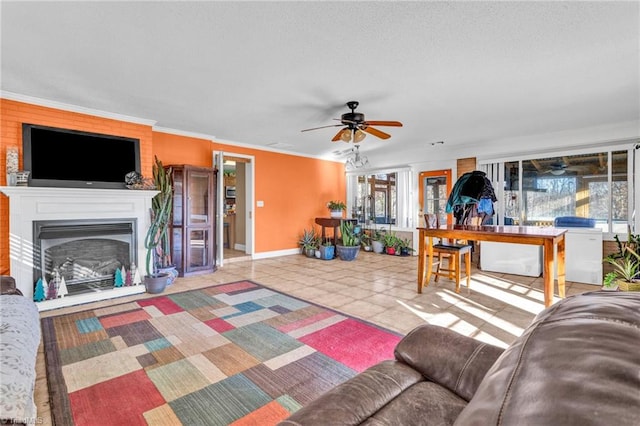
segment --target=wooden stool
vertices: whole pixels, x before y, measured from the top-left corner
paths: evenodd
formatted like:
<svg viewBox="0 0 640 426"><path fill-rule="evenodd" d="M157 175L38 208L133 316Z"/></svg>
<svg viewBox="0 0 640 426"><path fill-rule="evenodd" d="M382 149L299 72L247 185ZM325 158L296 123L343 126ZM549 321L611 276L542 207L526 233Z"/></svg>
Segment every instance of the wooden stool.
<svg viewBox="0 0 640 426"><path fill-rule="evenodd" d="M439 243L433 245L434 257L438 259L434 264L435 268L433 274L435 277L434 281L437 282L440 275L445 275L448 279L455 280L456 285L455 292L459 293L460 289L462 258L464 256L465 271L466 275L467 289L470 285L471 265L471 255L472 245L463 242L443 240ZM427 228L439 228L439 220L437 214L425 214L424 216ZM448 260L447 268L443 267L443 260Z"/></svg>
<svg viewBox="0 0 640 426"><path fill-rule="evenodd" d="M444 275L448 278L454 280L456 284L455 290L456 294L460 292L462 257L464 256L465 271L467 288L469 289L470 284L471 258L471 250L472 246L467 244L444 244L434 244L434 257L437 253L438 258L437 267L433 273L435 276L434 282L438 282L439 275ZM448 262L447 268L442 267L445 258Z"/></svg>

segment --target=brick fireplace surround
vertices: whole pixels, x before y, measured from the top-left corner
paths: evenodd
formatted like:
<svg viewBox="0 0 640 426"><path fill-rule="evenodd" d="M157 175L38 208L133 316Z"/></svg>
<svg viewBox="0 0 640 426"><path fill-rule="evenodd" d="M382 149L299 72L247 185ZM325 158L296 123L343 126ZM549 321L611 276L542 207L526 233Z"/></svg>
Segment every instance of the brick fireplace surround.
<svg viewBox="0 0 640 426"><path fill-rule="evenodd" d="M145 258L144 237L149 225L149 210L151 206L151 200L158 191L105 189L59 188L3 186L0 191L9 197L10 215L9 225L11 274L16 280L17 286L26 297L33 298L33 262L34 256L33 221L104 219L135 219L137 223L136 236L137 245L135 252L143 275ZM97 292L73 295L37 303L40 311L144 292L144 285L123 287Z"/></svg>

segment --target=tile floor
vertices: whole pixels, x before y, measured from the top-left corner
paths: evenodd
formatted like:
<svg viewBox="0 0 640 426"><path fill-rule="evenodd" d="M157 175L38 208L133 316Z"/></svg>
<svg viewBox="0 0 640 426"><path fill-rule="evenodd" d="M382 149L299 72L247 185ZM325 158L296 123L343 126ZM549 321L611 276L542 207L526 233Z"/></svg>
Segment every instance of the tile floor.
<svg viewBox="0 0 640 426"><path fill-rule="evenodd" d="M223 267L211 274L179 278L164 293L172 293L245 279L249 279L269 287L374 323L403 334L423 323L437 324L497 346L505 347L512 342L544 307L541 277L537 278L484 272L474 268L469 292L464 286L458 295L454 291L455 283L443 278L436 284L430 283L421 294L416 294L417 256L403 257L361 252L355 261L347 262L338 259L326 261L296 255L251 261L244 257L230 258ZM51 424L43 351L41 344L37 364L36 403L43 425ZM78 311L155 296L143 294L42 312L42 317ZM598 286L566 282L566 295L599 289Z"/></svg>

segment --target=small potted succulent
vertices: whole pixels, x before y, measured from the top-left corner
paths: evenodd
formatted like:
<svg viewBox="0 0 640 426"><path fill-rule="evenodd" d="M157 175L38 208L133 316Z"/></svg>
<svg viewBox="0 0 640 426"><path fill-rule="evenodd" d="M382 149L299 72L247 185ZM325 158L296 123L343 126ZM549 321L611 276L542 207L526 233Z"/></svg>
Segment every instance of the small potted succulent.
<svg viewBox="0 0 640 426"><path fill-rule="evenodd" d="M340 201L332 201L334 200L327 202L327 207L330 211L330 214L332 218L342 218L343 216L343 212L346 208L346 204L344 202Z"/></svg>
<svg viewBox="0 0 640 426"><path fill-rule="evenodd" d="M409 256L412 251L413 251L412 242L409 238L403 239L399 238L398 240L397 247L399 248L400 256Z"/></svg>
<svg viewBox="0 0 640 426"><path fill-rule="evenodd" d="M299 243L303 254L308 257L315 257L315 252L318 248L320 239L315 229L311 228L312 229L304 229L302 235L300 236Z"/></svg>
<svg viewBox="0 0 640 426"><path fill-rule="evenodd" d="M624 291L640 291L640 255L629 246L624 246L619 255L610 255L604 258L604 261L614 266L613 271L607 273L604 278L603 283L603 289L608 290L614 290L618 288Z"/></svg>

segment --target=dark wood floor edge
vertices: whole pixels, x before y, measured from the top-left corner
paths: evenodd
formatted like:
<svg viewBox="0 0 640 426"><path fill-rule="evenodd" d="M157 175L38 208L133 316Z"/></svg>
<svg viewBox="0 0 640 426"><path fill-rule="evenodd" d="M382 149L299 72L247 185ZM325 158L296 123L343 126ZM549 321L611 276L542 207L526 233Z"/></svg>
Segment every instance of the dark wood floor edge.
<svg viewBox="0 0 640 426"><path fill-rule="evenodd" d="M74 424L68 396L68 392L63 375L61 362L55 334L54 321L54 317L50 317L41 319L41 323L47 382L49 397L49 402L53 425L62 425L66 426Z"/></svg>

